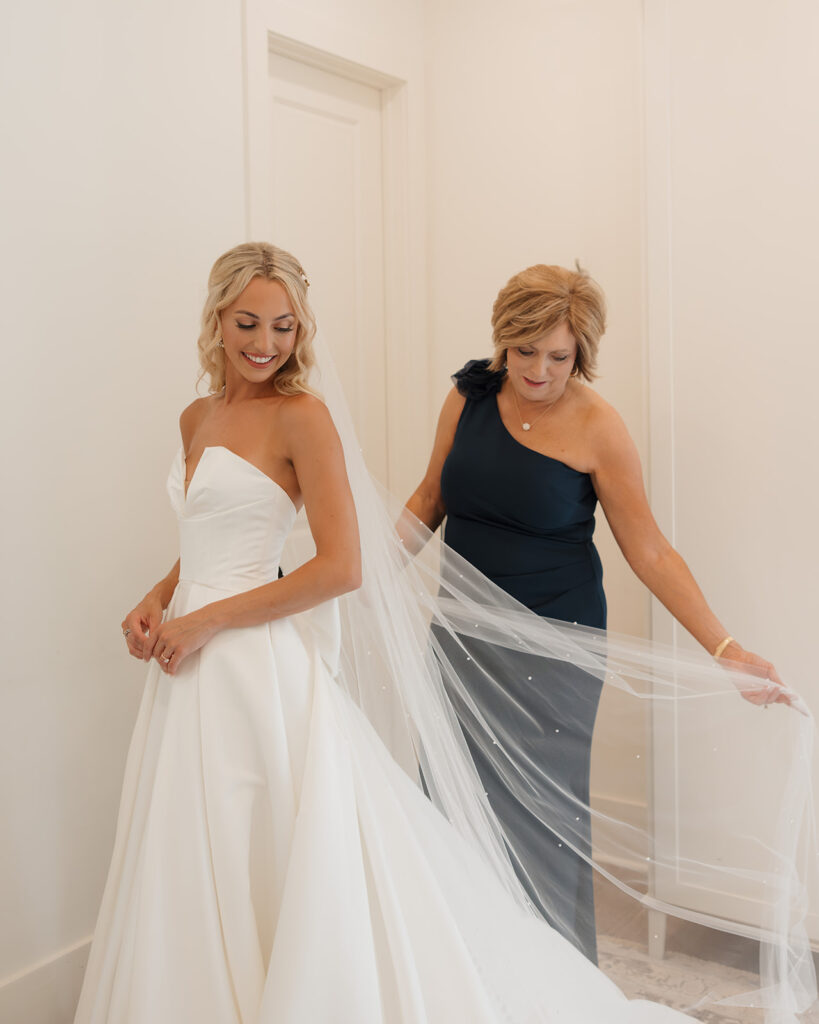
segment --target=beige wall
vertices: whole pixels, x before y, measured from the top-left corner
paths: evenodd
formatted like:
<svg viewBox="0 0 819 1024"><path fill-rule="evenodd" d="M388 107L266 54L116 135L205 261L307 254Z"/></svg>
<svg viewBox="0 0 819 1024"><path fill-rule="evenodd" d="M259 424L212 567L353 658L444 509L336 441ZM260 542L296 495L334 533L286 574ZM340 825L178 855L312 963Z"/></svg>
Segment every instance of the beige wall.
<svg viewBox="0 0 819 1024"><path fill-rule="evenodd" d="M426 298L424 45L422 1L416 0L305 0L296 4L278 0L247 0L247 86L250 144L248 166L250 229L253 234L268 236L275 221L270 187L272 148L263 144L270 121L267 43L277 52L380 90L382 143L383 249L379 244L379 258L384 262L384 333L380 341L385 351L386 381L374 364L364 373L360 388L372 390L374 404L383 400L387 418L386 443L389 485L398 495L409 495L423 469L432 433L428 383ZM318 329L329 339L339 339L332 325L319 320Z"/></svg>
<svg viewBox="0 0 819 1024"><path fill-rule="evenodd" d="M642 139L642 0L585 0L580 4L555 0L520 0L500 5L484 0L427 2L428 259L431 392L438 408L449 386L449 375L468 359L490 354L490 313L496 293L512 274L536 262L572 266L577 258L603 286L609 302L609 328L601 345L600 378L593 386L621 412L645 460L647 449L644 355ZM619 737L627 726L635 737L643 735L644 721L614 692L601 705L592 768L592 789L599 808L644 827L647 797L646 758L636 759L607 738L606 721ZM595 536L603 558L610 628L634 635L648 635L649 595L627 566L600 512Z"/></svg>
<svg viewBox="0 0 819 1024"><path fill-rule="evenodd" d="M427 3L428 259L429 338L433 398L438 409L449 385L449 376L467 359L490 354L490 311L497 291L513 273L537 261L571 266L577 258L604 287L610 304L609 329L602 343L599 391L619 408L643 454L646 449L643 378L641 147L641 0L530 0L499 4L483 0L431 0ZM613 629L644 635L649 605L601 521L599 531Z"/></svg>
<svg viewBox="0 0 819 1024"><path fill-rule="evenodd" d="M656 440L655 504L727 628L745 643L770 657L810 698L812 629L817 606L812 569L819 561L819 486L815 475L819 414L815 396L819 362L813 299L819 277L817 181L819 177L819 140L816 133L819 68L812 56L819 41L819 9L809 0L792 0L776 5L727 0L715 6L703 0L653 2L652 48L662 60L647 82L656 103L648 125L649 155L658 157L647 185L650 203L664 202L664 216L654 218L648 295L655 325L649 351L655 368L652 398ZM667 629L665 617L657 612L658 628Z"/></svg>
<svg viewBox="0 0 819 1024"><path fill-rule="evenodd" d="M0 720L0 1020L13 1024L65 1019L77 972L69 971L53 989L49 969L32 973L33 967L86 940L93 926L110 853L123 766L144 672L124 655L120 618L175 560L175 525L164 494L164 477L177 443L177 416L193 395L198 317L211 259L244 234L241 45L241 11L233 0L122 5L82 0L77 4L17 5L6 13L0 62L14 102L6 114L3 140L4 308L3 491L3 705Z"/></svg>
<svg viewBox="0 0 819 1024"><path fill-rule="evenodd" d="M229 0L150 0L130 7L83 0L77 6L16 7L5 20L0 69L17 104L3 138L5 241L3 269L7 390L3 406L3 640L6 653L0 726L0 1024L70 1021L110 856L125 757L144 677L143 667L125 657L120 619L176 558L176 536L164 489L165 473L178 443L177 417L194 395L196 337L207 272L215 256L253 229L244 137L247 27L259 25L412 82L409 149L421 160L421 8L411 0L284 4ZM404 240L416 268L423 261L423 224ZM411 186L417 209L424 180L419 169ZM418 467L424 458L428 435L418 444Z"/></svg>
<svg viewBox="0 0 819 1024"><path fill-rule="evenodd" d="M814 57L819 43L819 9L809 0L749 4L738 0L652 0L647 5L647 192L652 441L652 497L655 511L684 554L726 628L743 643L774 662L786 682L801 692L814 715L819 711L812 650L817 603L814 575L819 559L819 484L816 473L819 408L815 397L819 360L813 302L819 276L817 182L819 178L819 68ZM673 800L688 806L713 783L698 757L678 757ZM758 715L734 763L751 765L769 740L772 715ZM812 862L807 930L814 943L819 942L819 872ZM654 609L655 634L686 646L692 643L680 628L672 629L665 611ZM760 807L781 803L781 781L771 777L756 787Z"/></svg>

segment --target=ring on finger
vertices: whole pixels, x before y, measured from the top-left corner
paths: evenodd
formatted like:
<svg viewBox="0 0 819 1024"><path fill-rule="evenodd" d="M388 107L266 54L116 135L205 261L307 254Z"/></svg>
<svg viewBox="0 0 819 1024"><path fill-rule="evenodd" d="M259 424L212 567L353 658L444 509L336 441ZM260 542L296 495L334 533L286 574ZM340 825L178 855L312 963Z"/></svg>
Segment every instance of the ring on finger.
<svg viewBox="0 0 819 1024"><path fill-rule="evenodd" d="M123 635L127 640L127 638L132 631L130 628L127 628L123 630Z"/></svg>
<svg viewBox="0 0 819 1024"><path fill-rule="evenodd" d="M161 657L161 661L166 664L169 663L173 655L168 656L162 655Z"/></svg>

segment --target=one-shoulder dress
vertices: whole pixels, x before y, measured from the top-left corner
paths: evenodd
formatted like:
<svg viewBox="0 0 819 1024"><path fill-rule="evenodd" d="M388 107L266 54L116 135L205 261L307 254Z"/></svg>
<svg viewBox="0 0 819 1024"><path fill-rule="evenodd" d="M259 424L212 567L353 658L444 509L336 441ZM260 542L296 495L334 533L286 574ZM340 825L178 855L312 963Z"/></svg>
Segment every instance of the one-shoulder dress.
<svg viewBox="0 0 819 1024"><path fill-rule="evenodd" d="M601 562L593 541L597 498L590 476L522 444L510 434L503 422L496 402L506 371L490 371L488 359L469 362L452 379L466 400L441 477L441 491L446 510L445 543L506 592L540 616L600 628L607 626ZM589 853L591 841L591 823L581 807L588 806L591 742L601 683L582 672L562 666L559 674L540 673L550 680L539 692L515 681L532 678L532 659L521 653L519 671L506 671L508 690L514 700L504 700L502 710L491 707L493 696L482 688L482 678L461 658L462 680L486 717L503 714L506 731L515 735L544 769L544 773L571 795L564 802L557 793L556 817L570 819L580 853ZM596 963L592 868L562 840L512 798L495 768L464 732L493 807L501 821L520 862L520 877L540 911L590 959ZM481 652L481 663L492 665L493 651L488 645ZM541 893L551 894L546 906Z"/></svg>

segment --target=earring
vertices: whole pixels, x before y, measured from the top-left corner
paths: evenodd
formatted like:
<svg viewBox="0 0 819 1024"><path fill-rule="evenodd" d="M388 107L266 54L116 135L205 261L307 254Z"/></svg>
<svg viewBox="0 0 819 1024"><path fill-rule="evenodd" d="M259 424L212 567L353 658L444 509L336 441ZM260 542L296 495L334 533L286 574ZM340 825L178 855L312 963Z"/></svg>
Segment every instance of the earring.
<svg viewBox="0 0 819 1024"><path fill-rule="evenodd" d="M571 372L570 373L570 377L577 377L579 373L579 370L577 364L575 363Z"/></svg>
<svg viewBox="0 0 819 1024"><path fill-rule="evenodd" d="M224 345L222 341L220 341L217 343L217 347L220 348L224 348Z"/></svg>

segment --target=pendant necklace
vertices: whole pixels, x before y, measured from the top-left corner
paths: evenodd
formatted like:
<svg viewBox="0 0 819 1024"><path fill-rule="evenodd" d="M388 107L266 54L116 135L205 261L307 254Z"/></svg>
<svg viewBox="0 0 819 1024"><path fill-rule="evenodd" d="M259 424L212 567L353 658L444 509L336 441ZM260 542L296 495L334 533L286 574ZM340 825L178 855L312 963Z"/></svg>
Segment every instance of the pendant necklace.
<svg viewBox="0 0 819 1024"><path fill-rule="evenodd" d="M517 396L513 386L511 390L514 402L518 416L521 422L521 426L524 431L530 431L532 428L539 420L556 402L551 403L544 408L532 422L524 421L522 415L521 415Z"/></svg>

